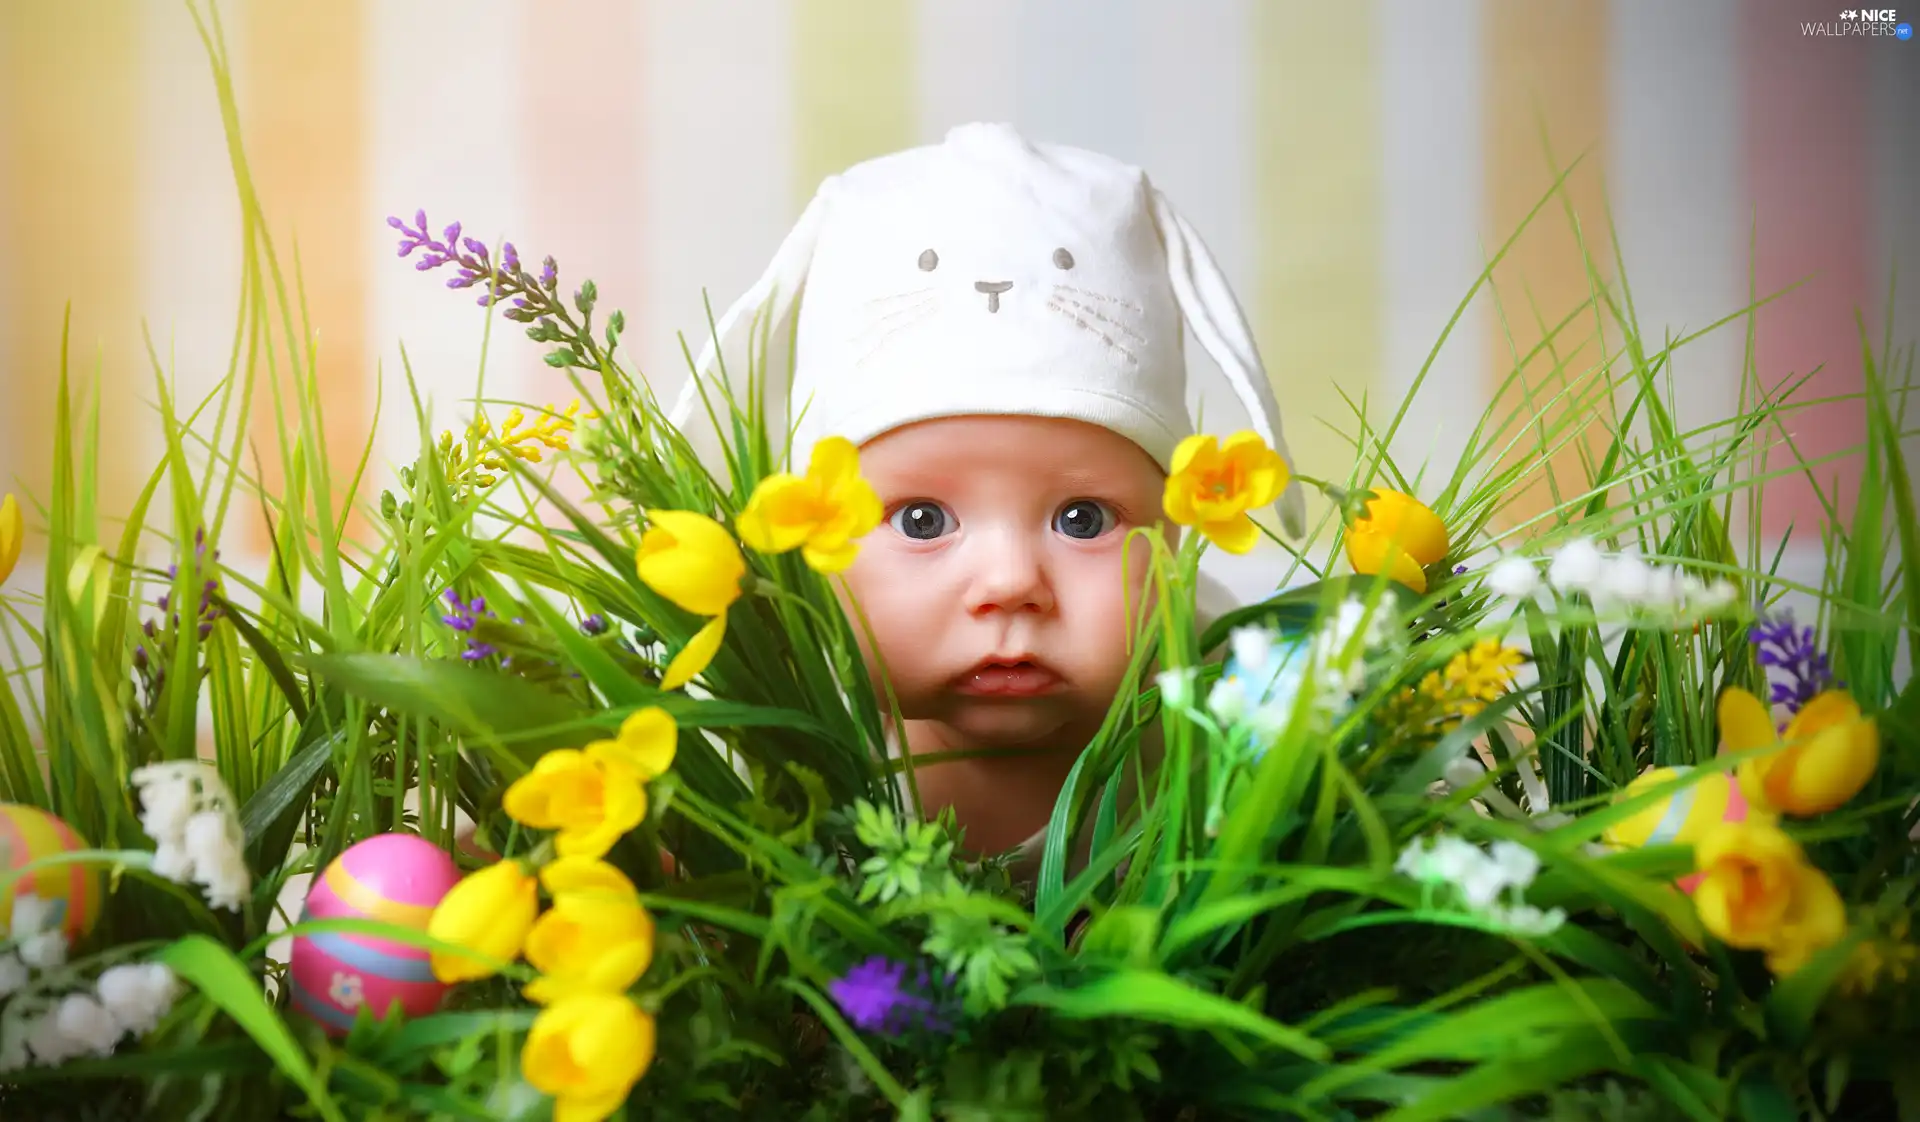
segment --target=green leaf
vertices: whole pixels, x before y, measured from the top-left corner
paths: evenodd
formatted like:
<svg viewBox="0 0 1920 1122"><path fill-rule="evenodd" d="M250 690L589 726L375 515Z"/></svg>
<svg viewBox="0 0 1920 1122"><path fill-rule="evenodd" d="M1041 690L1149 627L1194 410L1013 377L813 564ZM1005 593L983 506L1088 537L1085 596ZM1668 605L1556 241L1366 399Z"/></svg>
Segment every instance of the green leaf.
<svg viewBox="0 0 1920 1122"><path fill-rule="evenodd" d="M1091 749L1080 753L1061 787L1044 834L1044 844L1033 909L1036 915L1047 915L1057 911L1056 905L1066 887L1067 851L1073 840L1070 836L1072 811L1083 771L1092 755ZM1054 930L1049 932L1058 938L1062 932Z"/></svg>
<svg viewBox="0 0 1920 1122"><path fill-rule="evenodd" d="M1753 1071L1742 1081L1737 1091L1738 1117L1745 1122L1799 1122L1802 1116L1789 1095L1769 1075Z"/></svg>
<svg viewBox="0 0 1920 1122"><path fill-rule="evenodd" d="M1157 971L1130 969L1107 974L1089 983L1064 989L1042 984L1016 993L1011 1004L1038 1006L1072 1019L1130 1017L1183 1028L1235 1030L1313 1060L1324 1061L1332 1054L1328 1046L1249 1007L1193 987Z"/></svg>
<svg viewBox="0 0 1920 1122"><path fill-rule="evenodd" d="M526 756L549 748L575 746L582 740L588 714L571 701L514 676L457 663L371 653L340 654L311 654L303 660L327 681L361 698L404 715L433 719L468 737L494 739Z"/></svg>
<svg viewBox="0 0 1920 1122"><path fill-rule="evenodd" d="M1438 1122L1466 1117L1473 1111L1554 1088L1607 1066L1608 1051L1600 1042L1589 1038L1584 1045L1578 1040L1557 1040L1546 1054L1525 1059L1485 1063L1452 1078L1416 1100L1383 1116L1380 1122Z"/></svg>
<svg viewBox="0 0 1920 1122"><path fill-rule="evenodd" d="M330 762L334 748L345 743L347 738L343 731L315 739L297 751L293 757L247 801L239 816L246 844L250 846L260 839L277 823L289 817L297 818L304 810L316 780Z"/></svg>
<svg viewBox="0 0 1920 1122"><path fill-rule="evenodd" d="M327 1122L345 1122L344 1117L280 1016L267 1004L260 979L247 970L228 948L203 935L189 935L163 949L157 958L226 1012L308 1097L312 1105Z"/></svg>
<svg viewBox="0 0 1920 1122"><path fill-rule="evenodd" d="M1158 910L1139 905L1120 905L1105 911L1092 921L1081 939L1080 954L1083 958L1102 958L1137 969L1147 969L1154 965L1156 948L1160 933L1161 919Z"/></svg>
<svg viewBox="0 0 1920 1122"><path fill-rule="evenodd" d="M1765 1009L1768 1026L1777 1039L1787 1047L1797 1049L1806 1044L1821 1005L1845 968L1855 949L1868 934L1857 927L1838 943L1817 953L1805 966L1779 981L1768 996Z"/></svg>

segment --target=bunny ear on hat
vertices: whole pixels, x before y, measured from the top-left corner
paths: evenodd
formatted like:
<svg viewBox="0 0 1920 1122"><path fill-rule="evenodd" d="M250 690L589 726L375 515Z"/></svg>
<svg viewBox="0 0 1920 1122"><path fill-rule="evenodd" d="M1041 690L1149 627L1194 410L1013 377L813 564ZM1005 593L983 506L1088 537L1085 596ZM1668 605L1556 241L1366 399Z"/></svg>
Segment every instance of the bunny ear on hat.
<svg viewBox="0 0 1920 1122"><path fill-rule="evenodd" d="M1149 185L1155 219L1165 243L1169 281L1177 304L1192 332L1222 371L1251 418L1255 431L1293 467L1293 461L1284 439L1279 408L1247 322L1228 282L1196 230L1180 216L1163 193ZM1290 480L1276 505L1284 530L1295 539L1305 534L1305 499L1298 480Z"/></svg>
<svg viewBox="0 0 1920 1122"><path fill-rule="evenodd" d="M788 395L792 369L794 328L834 179L827 179L809 203L759 279L714 324L668 418L716 478L731 471L724 435L734 432L733 410L745 413L753 401L764 407L769 435L788 432Z"/></svg>

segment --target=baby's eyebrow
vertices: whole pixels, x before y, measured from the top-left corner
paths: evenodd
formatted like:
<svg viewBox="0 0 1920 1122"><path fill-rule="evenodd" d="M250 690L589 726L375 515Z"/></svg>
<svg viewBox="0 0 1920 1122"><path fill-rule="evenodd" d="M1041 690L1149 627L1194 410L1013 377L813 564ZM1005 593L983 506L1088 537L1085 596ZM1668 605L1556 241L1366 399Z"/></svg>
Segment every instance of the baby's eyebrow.
<svg viewBox="0 0 1920 1122"><path fill-rule="evenodd" d="M1056 481L1066 487L1073 488L1096 489L1112 485L1116 482L1111 476L1083 468L1072 467L1060 469L1053 474Z"/></svg>

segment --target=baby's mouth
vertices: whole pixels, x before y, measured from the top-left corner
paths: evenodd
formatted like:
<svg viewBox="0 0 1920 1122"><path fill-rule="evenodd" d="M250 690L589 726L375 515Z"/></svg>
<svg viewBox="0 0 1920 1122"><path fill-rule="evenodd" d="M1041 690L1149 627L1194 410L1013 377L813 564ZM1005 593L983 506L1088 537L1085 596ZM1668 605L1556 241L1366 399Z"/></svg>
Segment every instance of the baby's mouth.
<svg viewBox="0 0 1920 1122"><path fill-rule="evenodd" d="M1025 658L1008 660L993 659L984 661L962 675L958 684L961 692L977 696L1011 698L1036 696L1053 692L1064 685L1064 680L1050 668L1034 660Z"/></svg>

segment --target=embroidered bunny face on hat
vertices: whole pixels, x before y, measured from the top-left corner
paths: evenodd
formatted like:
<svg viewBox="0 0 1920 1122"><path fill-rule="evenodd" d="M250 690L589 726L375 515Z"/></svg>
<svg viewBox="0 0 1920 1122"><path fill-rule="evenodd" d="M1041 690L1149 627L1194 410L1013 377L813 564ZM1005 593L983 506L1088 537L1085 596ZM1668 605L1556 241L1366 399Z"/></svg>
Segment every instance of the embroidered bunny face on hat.
<svg viewBox="0 0 1920 1122"><path fill-rule="evenodd" d="M713 449L713 434L690 432L703 384L723 367L738 386L749 369L767 380L769 422L793 427L796 460L824 436L839 435L859 444L901 425L956 415L1017 415L1068 418L1105 427L1136 443L1167 471L1177 444L1194 430L1186 403L1182 319L1223 370L1260 435L1287 457L1279 414L1243 314L1204 244L1138 168L1078 148L1029 142L1008 125L972 124L953 129L943 142L875 158L825 180L763 277L723 317L673 412L672 420L705 454ZM1296 537L1303 531L1303 501L1297 482L1279 500L1283 526ZM725 401L708 393L716 413Z"/></svg>

